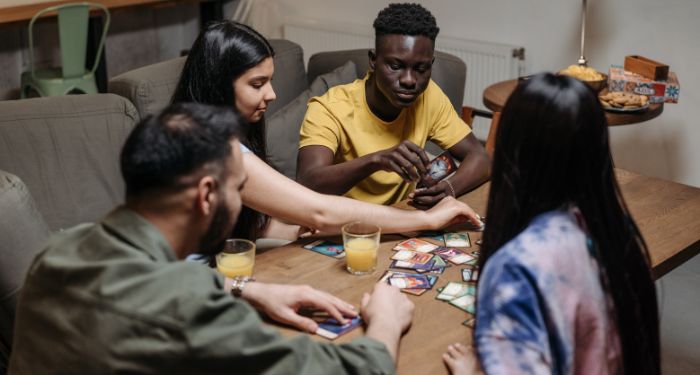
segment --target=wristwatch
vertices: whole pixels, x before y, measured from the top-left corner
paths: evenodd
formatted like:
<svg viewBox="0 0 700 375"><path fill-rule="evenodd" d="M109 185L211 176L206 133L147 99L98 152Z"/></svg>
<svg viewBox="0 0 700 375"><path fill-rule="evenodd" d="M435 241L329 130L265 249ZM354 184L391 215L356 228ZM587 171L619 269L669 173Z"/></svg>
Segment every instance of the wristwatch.
<svg viewBox="0 0 700 375"><path fill-rule="evenodd" d="M237 276L232 278L231 289L231 294L236 297L241 297L244 286L249 282L255 281L255 277L245 276Z"/></svg>

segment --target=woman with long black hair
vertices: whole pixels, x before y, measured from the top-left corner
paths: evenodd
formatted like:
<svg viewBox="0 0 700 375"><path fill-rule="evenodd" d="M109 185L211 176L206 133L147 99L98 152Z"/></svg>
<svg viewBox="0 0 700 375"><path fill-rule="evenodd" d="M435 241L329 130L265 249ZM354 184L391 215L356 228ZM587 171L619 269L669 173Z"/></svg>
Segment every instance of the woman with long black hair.
<svg viewBox="0 0 700 375"><path fill-rule="evenodd" d="M252 239L267 237L293 240L297 238L301 228L310 228L330 233L339 232L341 226L349 221L361 220L379 225L384 233L440 228L457 220L469 220L478 225L479 220L473 210L465 204L448 197L428 211L412 211L371 204L342 197L320 194L306 188L280 174L264 162L266 153L264 115L268 104L276 97L271 85L274 68L273 60L274 52L268 41L256 31L248 26L230 21L221 21L209 25L198 37L191 48L173 97L172 102L197 102L213 105L232 106L250 123L244 149L244 166L248 179L241 194L244 206L233 234L234 237Z"/></svg>
<svg viewBox="0 0 700 375"><path fill-rule="evenodd" d="M478 364L462 344L451 345L443 357L452 373L468 373L479 365L486 374L502 373L605 374L609 373L660 374L659 324L656 296L646 245L624 202L615 176L604 112L594 92L583 83L570 77L542 74L520 84L506 103L497 132L486 225L479 263L481 273L478 286L474 342L478 356Z"/></svg>

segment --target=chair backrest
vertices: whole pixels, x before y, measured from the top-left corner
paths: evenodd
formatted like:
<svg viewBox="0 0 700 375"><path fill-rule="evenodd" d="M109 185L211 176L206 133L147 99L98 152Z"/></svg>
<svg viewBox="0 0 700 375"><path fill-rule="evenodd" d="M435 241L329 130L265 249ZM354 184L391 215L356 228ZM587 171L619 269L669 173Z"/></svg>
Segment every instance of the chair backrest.
<svg viewBox="0 0 700 375"><path fill-rule="evenodd" d="M0 363L0 373L3 367L2 363L7 364L12 340L13 326L19 293L27 271L33 258L41 249L50 232L49 228L36 208L34 202L25 185L18 177L0 170L0 236L0 293Z"/></svg>
<svg viewBox="0 0 700 375"><path fill-rule="evenodd" d="M182 57L136 69L122 74L110 80L108 91L129 99L135 106L142 118L148 115L157 113L169 104L183 69L186 57ZM266 117L270 116L290 102L310 86L307 82L303 59L303 51L298 44L283 39L270 39L270 43L275 51L274 61L275 69L275 76L272 84L278 98L270 104L267 111Z"/></svg>
<svg viewBox="0 0 700 375"><path fill-rule="evenodd" d="M91 70L92 74L96 70L103 48L110 22L110 14L106 7L97 3L80 2L82 3L72 3L49 7L37 12L30 21L28 33L29 43L29 56L32 75L34 75L34 66L33 51L34 47L33 34L34 24L38 18L48 13L58 12L59 41L60 45L62 76L67 79L85 75L85 65L87 49L88 25L90 8L100 8L105 16L103 31L96 53L95 62Z"/></svg>
<svg viewBox="0 0 700 375"><path fill-rule="evenodd" d="M435 62L432 69L432 80L436 82L448 97L458 113L461 113L461 109L463 105L464 93L466 81L467 68L465 63L458 57L445 52L435 51ZM325 52L317 53L310 57L307 74L309 82L312 82L318 75L323 74L343 65L348 61L353 61L357 70L358 77L362 77L366 74L369 64L368 49L355 49L353 50L346 50Z"/></svg>
<svg viewBox="0 0 700 375"><path fill-rule="evenodd" d="M89 94L6 101L0 101L0 168L21 178L27 186L45 220L52 230L71 227L79 223L96 221L124 200L124 188L119 167L119 155L124 141L139 119L136 110L128 100L112 94Z"/></svg>

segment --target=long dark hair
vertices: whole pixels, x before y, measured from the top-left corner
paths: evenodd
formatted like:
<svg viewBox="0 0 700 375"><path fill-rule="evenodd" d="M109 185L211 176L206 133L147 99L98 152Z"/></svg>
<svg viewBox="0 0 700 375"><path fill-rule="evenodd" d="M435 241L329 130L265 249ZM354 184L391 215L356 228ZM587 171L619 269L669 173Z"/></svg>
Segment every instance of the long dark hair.
<svg viewBox="0 0 700 375"><path fill-rule="evenodd" d="M622 349L623 372L631 374L660 374L659 326L656 293L650 269L649 255L644 241L625 204L615 177L604 112L595 94L587 85L570 77L541 74L519 85L508 100L504 108L497 133L487 214L488 221L484 235L479 267L483 268L493 254L527 227L530 221L537 215L572 203L579 206L593 240L603 288L612 301L610 314L616 324Z"/></svg>
<svg viewBox="0 0 700 375"><path fill-rule="evenodd" d="M209 24L195 41L190 51L171 101L176 102L195 102L223 106L235 106L233 81L241 75L267 58L274 57L274 51L269 42L260 34L249 26L231 21L222 21ZM262 229L267 225L268 217L256 211L244 206L231 236L254 240L259 237ZM264 116L258 123L250 124L245 131L245 136L241 141L263 161L267 161Z"/></svg>

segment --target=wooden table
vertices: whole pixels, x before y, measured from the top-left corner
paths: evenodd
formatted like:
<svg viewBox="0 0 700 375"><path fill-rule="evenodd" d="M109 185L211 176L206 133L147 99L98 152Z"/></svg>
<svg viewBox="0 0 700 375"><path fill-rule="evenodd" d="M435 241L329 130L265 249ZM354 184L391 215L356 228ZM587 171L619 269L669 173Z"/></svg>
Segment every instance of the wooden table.
<svg viewBox="0 0 700 375"><path fill-rule="evenodd" d="M500 112L505 104L508 98L515 89L519 81L516 79L496 83L486 88L483 94L483 102L486 107L495 112ZM639 112L629 113L622 113L606 111L606 117L609 126L625 125L643 122L654 118L660 115L663 111L663 102L656 104L651 104L647 110Z"/></svg>
<svg viewBox="0 0 700 375"><path fill-rule="evenodd" d="M700 252L700 189L659 179L644 176L618 169L617 176L626 201L649 247L655 279L660 277ZM378 257L378 270L371 276L352 276L344 270L344 260L338 260L302 249L299 242L260 254L256 259L255 274L259 281L282 283L307 284L338 296L358 306L363 292L369 292L388 266L391 249L396 242L405 238L397 235L383 235ZM470 315L446 303L435 299L436 290L431 290L420 296L409 296L416 306L413 324L401 343L398 371L403 374L447 374L441 359L441 355L449 343L460 342L467 344L471 342L471 330L462 324ZM460 198L478 212L485 214L488 189L488 183ZM461 281L460 271L463 266L451 266L439 278L436 286L443 286L449 281ZM356 330L336 340L339 343L348 342L362 334L362 330ZM281 328L284 335L298 335L297 331ZM474 232L469 234L473 242L480 237L480 233ZM314 340L325 341L321 338L313 336Z"/></svg>

